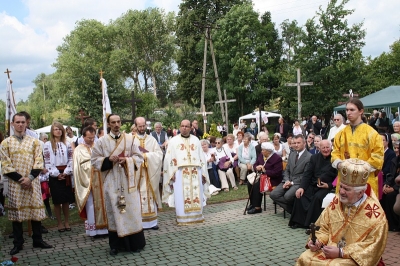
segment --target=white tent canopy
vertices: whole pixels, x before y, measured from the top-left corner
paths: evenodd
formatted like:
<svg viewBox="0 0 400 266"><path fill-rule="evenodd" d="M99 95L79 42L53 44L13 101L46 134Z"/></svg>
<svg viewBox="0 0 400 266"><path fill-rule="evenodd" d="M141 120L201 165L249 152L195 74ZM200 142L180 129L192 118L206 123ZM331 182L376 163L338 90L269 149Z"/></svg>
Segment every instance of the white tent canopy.
<svg viewBox="0 0 400 266"><path fill-rule="evenodd" d="M258 126L259 131L260 129L260 120L259 122L260 113L259 111L255 111L251 113L246 115L239 118L239 124L242 119L247 120L251 119L255 119ZM270 112L265 111L261 111L261 118L264 122L264 124L268 123L268 118L271 117L281 117L281 114Z"/></svg>
<svg viewBox="0 0 400 266"><path fill-rule="evenodd" d="M50 133L51 129L51 125L48 126L34 130L35 132L39 134L42 133ZM79 129L75 127L70 126L74 133L74 135L78 136L79 138ZM65 129L68 126L64 125L63 125Z"/></svg>

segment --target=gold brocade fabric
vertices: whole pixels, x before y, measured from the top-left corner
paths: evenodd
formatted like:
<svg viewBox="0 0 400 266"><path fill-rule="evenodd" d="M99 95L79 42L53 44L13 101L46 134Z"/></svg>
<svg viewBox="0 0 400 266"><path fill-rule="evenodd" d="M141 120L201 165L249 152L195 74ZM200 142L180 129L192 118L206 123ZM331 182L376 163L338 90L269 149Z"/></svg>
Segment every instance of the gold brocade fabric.
<svg viewBox="0 0 400 266"><path fill-rule="evenodd" d="M81 144L75 148L73 156L73 173L75 185L75 197L77 206L80 214L85 208L89 194L92 192L93 197L94 209L95 213L94 213L96 229L107 228L107 218L105 208L104 198L103 193L103 182L101 178L100 172L92 167L91 162L91 149L83 144Z"/></svg>
<svg viewBox="0 0 400 266"><path fill-rule="evenodd" d="M133 136L122 133L120 138L117 141L108 134L98 140L92 150L91 162L95 169L100 170L106 157L108 157L113 154L117 155L124 153L126 160L125 167L120 167L118 163L114 163L111 169L101 172L102 180L104 180L103 186L108 225L108 231L117 232L119 237L122 237L134 234L142 230L141 210L140 201L140 196L136 186L137 182L135 179L135 169L139 169L143 161L143 157L137 146L133 142ZM126 204L125 213L121 213L117 203L121 195L125 197Z"/></svg>
<svg viewBox="0 0 400 266"><path fill-rule="evenodd" d="M339 195L336 195L331 203L322 213L316 223L320 228L316 233L317 239L325 245L336 247L338 242L345 236L346 245L343 249L344 254L344 258L330 259L326 259L322 251L312 252L308 250L303 253L297 261L297 265L353 265L370 266L377 265L385 249L387 240L388 228L386 217L384 211L375 195L372 191L370 196L357 207L351 207L350 211L339 202Z"/></svg>
<svg viewBox="0 0 400 266"><path fill-rule="evenodd" d="M32 169L43 169L44 165L41 146L38 140L30 136L24 136L21 142L15 137L11 136L3 141L1 144L1 154L2 174L6 175L9 173L16 172L24 177L28 177ZM8 220L21 222L27 220L41 221L46 218L44 206L41 192L41 188L39 179L37 176L32 182L31 188L27 189L22 189L20 184L9 178L9 183L8 200L5 206L8 210Z"/></svg>
<svg viewBox="0 0 400 266"><path fill-rule="evenodd" d="M382 138L373 128L364 123L357 126L353 133L351 126L347 125L343 130L336 134L334 141L334 145L332 153L331 161L340 160L344 160L350 158L357 158L367 162L374 168L379 171L382 168L384 159L384 152ZM376 195L378 195L378 180L373 171L368 177L368 183ZM338 193L339 189L341 173L339 169L339 176L336 187L336 193Z"/></svg>
<svg viewBox="0 0 400 266"><path fill-rule="evenodd" d="M148 152L143 153L144 161L141 166L139 171L136 171L137 179L139 183L140 196L142 213L142 218L143 222L148 222L157 219L157 213L155 208L162 209L161 198L159 190L159 184L161 176L161 169L162 165L163 153L158 143L154 137L145 134L143 138L139 136L135 136L135 144L144 148Z"/></svg>

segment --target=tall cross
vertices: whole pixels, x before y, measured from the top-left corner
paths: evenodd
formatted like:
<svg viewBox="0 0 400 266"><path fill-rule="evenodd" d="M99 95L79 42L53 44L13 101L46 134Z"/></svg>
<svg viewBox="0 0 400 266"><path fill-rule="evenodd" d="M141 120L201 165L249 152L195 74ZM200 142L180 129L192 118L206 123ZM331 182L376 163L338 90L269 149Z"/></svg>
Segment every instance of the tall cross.
<svg viewBox="0 0 400 266"><path fill-rule="evenodd" d="M10 73L13 71L10 71L7 67L7 70L3 73L6 73L8 77L9 80L10 78Z"/></svg>
<svg viewBox="0 0 400 266"><path fill-rule="evenodd" d="M78 111L79 115L80 116L76 116L76 118L81 120L81 124L83 125L86 118L88 118L91 116L87 116L83 110L84 109L80 109L79 113Z"/></svg>
<svg viewBox="0 0 400 266"><path fill-rule="evenodd" d="M134 119L136 118L136 102L142 102L142 100L140 99L136 99L134 96L134 91L132 91L131 94L131 99L129 100L125 100L125 102L129 102L131 103L132 113L132 118L129 120L122 120L122 124L123 123L129 122L134 123Z"/></svg>
<svg viewBox="0 0 400 266"><path fill-rule="evenodd" d="M103 77L103 74L106 73L102 71L102 68L99 73L100 75L100 81Z"/></svg>
<svg viewBox="0 0 400 266"><path fill-rule="evenodd" d="M202 107L201 112L196 112L196 114L199 114L203 116L204 128L204 132L207 132L206 126L207 122L207 114L213 114L213 112L206 112L205 105L202 105Z"/></svg>
<svg viewBox="0 0 400 266"><path fill-rule="evenodd" d="M226 128L227 134L229 133L228 116L228 107L227 103L230 102L236 102L236 99L227 99L226 92L226 90L224 90L224 100L220 101L216 101L215 103L225 103L225 114Z"/></svg>
<svg viewBox="0 0 400 266"><path fill-rule="evenodd" d="M297 86L298 102L298 118L300 121L301 117L301 106L302 108L301 101L301 86L309 86L313 85L313 82L303 82L299 81L301 80L300 74L300 70L298 67L297 72L297 83L287 83L284 85L289 86Z"/></svg>

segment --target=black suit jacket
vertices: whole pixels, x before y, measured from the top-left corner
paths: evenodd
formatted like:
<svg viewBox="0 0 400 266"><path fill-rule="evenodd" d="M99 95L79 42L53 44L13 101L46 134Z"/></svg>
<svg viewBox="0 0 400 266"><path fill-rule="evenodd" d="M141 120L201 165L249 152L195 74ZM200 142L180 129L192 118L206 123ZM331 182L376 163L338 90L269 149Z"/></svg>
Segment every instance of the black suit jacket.
<svg viewBox="0 0 400 266"><path fill-rule="evenodd" d="M287 137L288 132L289 134L289 125L286 123L284 123L283 126L283 134L280 136L286 139ZM277 124L275 128L274 134L275 133L280 133L280 124Z"/></svg>
<svg viewBox="0 0 400 266"><path fill-rule="evenodd" d="M193 127L190 132L190 134L191 134L199 138L200 140L203 136L203 131L199 128L195 130L195 133Z"/></svg>

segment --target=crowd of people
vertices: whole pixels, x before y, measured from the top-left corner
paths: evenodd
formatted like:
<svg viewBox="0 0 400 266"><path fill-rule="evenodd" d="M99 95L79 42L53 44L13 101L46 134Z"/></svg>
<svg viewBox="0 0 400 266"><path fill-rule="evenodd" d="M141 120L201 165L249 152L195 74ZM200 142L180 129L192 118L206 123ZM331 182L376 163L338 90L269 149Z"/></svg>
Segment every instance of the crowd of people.
<svg viewBox="0 0 400 266"><path fill-rule="evenodd" d="M91 237L108 236L111 255L117 255L120 250L139 251L146 245L143 230L159 230L158 213L163 202L175 208L178 226L204 222L203 209L209 196L237 190L239 186L247 185L250 203L247 208L247 214L260 214L263 195L260 191L260 174L266 175L271 183L270 199L291 215L288 225L292 228L308 228L315 223L323 229L314 233L317 239L310 239L306 246L307 250L296 263L304 265L322 260L339 260L339 264L348 261L368 261L367 265L373 265L379 262L386 243L387 231L400 231L400 219L395 207L399 192L400 157L399 153L400 121L387 119L384 112L373 114L375 122L363 120L363 104L358 99L351 99L346 106L347 121L341 114L334 115L330 126L323 123L315 116L302 121L294 120L292 127L281 117L271 133L271 139L265 125L259 133L254 120L248 128L244 121L233 125L233 134L228 134L225 125L218 125L219 136L209 136L205 139L197 121L182 120L178 130L169 128L165 130L160 122L154 123L154 131L149 131L144 117L137 117L129 133L121 132L121 118L114 113L107 117L108 133L97 127L96 121L90 118L86 120L79 138L74 135L70 127L65 128L58 121L52 124L50 133L37 135L29 127L29 113L17 113L12 120L14 135L1 142L1 163L3 176L8 177L7 188L4 194L8 196L7 215L13 226L14 247L9 254L16 254L23 248L22 221L31 220L33 247L52 248L41 237L47 231L40 223L47 215L57 220L57 230L62 233L72 230L69 221L69 204L74 204L85 223L86 234ZM374 255L366 259L360 249L369 244ZM322 208L323 199L330 193L336 193L328 207ZM359 215L360 210L372 210L372 215ZM247 181L251 173L257 173L254 182ZM354 224L365 223L365 227L355 229ZM54 207L54 213L48 201L51 197ZM363 238L357 238L356 234L362 234ZM369 243L373 237L377 243Z"/></svg>

